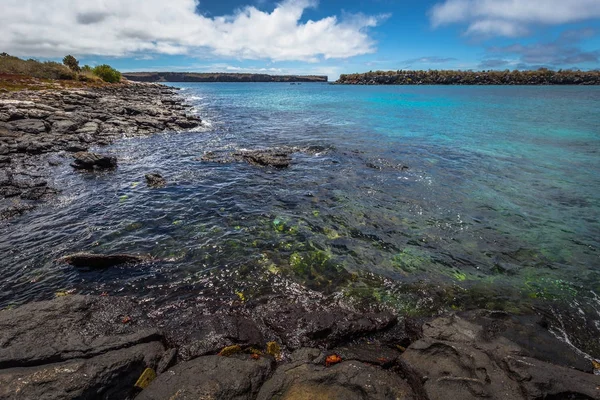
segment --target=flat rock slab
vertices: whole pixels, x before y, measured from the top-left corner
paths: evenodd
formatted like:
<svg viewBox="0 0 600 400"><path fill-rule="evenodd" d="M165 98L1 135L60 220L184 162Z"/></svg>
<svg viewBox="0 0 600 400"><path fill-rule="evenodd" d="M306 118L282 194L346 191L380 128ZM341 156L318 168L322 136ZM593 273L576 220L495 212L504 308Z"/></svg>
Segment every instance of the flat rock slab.
<svg viewBox="0 0 600 400"><path fill-rule="evenodd" d="M31 303L13 309L0 311L0 369L35 366L80 358L90 358L113 350L117 350L143 343L148 343L162 340L162 334L148 322L144 315L134 303L122 298L85 296L74 295L62 297L55 300Z"/></svg>
<svg viewBox="0 0 600 400"><path fill-rule="evenodd" d="M145 369L157 367L165 352L162 334L151 326L135 304L125 299L87 296L67 296L53 300L28 304L14 309L0 311L0 399L125 399L134 388L134 384Z"/></svg>
<svg viewBox="0 0 600 400"><path fill-rule="evenodd" d="M397 374L383 370L383 369L356 361L347 361L328 367L320 365L293 363L278 368L273 376L262 387L256 399L262 400L279 399L292 400L315 399L349 400L376 399L412 400L416 398L410 386Z"/></svg>
<svg viewBox="0 0 600 400"><path fill-rule="evenodd" d="M267 358L262 358L255 360L246 355L244 359L232 357L212 356L201 357L191 361L180 364L162 374L137 396L135 400L172 400L223 399L231 399L242 400L255 398L262 384L271 373L271 360Z"/></svg>
<svg viewBox="0 0 600 400"><path fill-rule="evenodd" d="M116 351L111 351L89 359L74 359L64 362L48 364L27 368L16 368L0 370L0 399L43 399L47 400L78 399L124 399L133 391L135 383L145 369L155 367L164 351L164 347L158 342L137 345Z"/></svg>

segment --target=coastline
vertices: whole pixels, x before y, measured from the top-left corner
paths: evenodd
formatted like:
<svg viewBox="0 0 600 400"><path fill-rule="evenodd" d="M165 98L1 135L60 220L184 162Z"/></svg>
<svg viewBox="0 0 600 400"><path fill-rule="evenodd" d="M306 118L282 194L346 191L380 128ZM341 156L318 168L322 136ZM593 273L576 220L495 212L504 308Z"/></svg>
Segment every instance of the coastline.
<svg viewBox="0 0 600 400"><path fill-rule="evenodd" d="M200 126L202 122L198 117L187 113L190 107L181 96L177 96L177 89L157 84L129 83L98 87L84 87L36 90L23 90L0 93L0 220L14 217L34 208L42 200L51 198L58 190L48 185L47 179L52 173L52 167L71 160L71 154L88 151L90 147L107 145L120 138L142 136L164 131L180 131Z"/></svg>
<svg viewBox="0 0 600 400"><path fill-rule="evenodd" d="M360 311L338 299L322 297L270 297L222 303L215 299L210 310L192 306L158 317L132 299L116 297L71 296L61 293L59 298L0 311L0 399L18 392L21 398L37 398L51 391L55 398L121 398L158 399L207 396L217 398L395 398L415 399L486 398L599 398L600 377L593 375L594 364L549 333L545 319L484 310L442 315L437 318L412 319L383 310ZM21 191L10 198L34 202L52 195L53 188L40 184L55 162L71 160L71 153L87 150L90 146L108 144L122 137L142 136L166 130L175 131L190 128L200 120L185 114L185 99L178 96L176 90L159 85L134 84L116 88L4 94L0 96L1 114L26 117L9 120L2 123L3 156L2 173L10 172L12 178L2 187ZM68 128L54 131L55 125Z"/></svg>

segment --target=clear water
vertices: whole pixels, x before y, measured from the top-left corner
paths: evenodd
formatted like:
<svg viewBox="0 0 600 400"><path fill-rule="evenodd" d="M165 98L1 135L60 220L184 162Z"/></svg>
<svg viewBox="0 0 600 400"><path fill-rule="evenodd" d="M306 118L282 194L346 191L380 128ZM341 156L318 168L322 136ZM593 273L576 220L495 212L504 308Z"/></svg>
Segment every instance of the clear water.
<svg viewBox="0 0 600 400"><path fill-rule="evenodd" d="M119 156L118 171L93 176L73 172L66 161L56 169L54 184L63 190L54 203L0 226L0 307L53 296L56 291L128 294L160 309L185 300L232 301L274 292L285 293L295 288L340 296L363 305L380 303L411 315L429 315L446 310L486 307L525 312L532 307L549 310L565 323L569 341L600 328L600 91L597 87L363 87L316 84L251 84L176 84L207 124L200 131L123 140L102 150ZM290 169L276 170L239 163L219 164L198 161L204 152L280 146L322 146L316 154L296 153ZM97 271L79 270L55 261L61 256L81 251L151 254L156 260L139 266ZM143 174L158 171L170 182L164 189L148 189Z"/></svg>

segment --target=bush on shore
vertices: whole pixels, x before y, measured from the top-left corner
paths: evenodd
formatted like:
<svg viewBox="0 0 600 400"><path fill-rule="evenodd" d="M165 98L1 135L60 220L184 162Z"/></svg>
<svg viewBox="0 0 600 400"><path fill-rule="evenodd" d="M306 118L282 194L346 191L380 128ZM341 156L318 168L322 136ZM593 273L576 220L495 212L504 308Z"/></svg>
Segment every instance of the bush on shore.
<svg viewBox="0 0 600 400"><path fill-rule="evenodd" d="M104 64L95 67L92 71L95 75L99 77L106 82L113 83L120 82L121 78L121 73L108 65Z"/></svg>
<svg viewBox="0 0 600 400"><path fill-rule="evenodd" d="M25 60L12 56L6 53L0 53L0 73L19 75L23 75L41 79L77 80L85 82L93 82L97 83L104 82L115 83L121 81L121 73L108 65L104 64L93 68L88 65L79 68L79 61L71 55L68 55L63 58L63 64L51 61L41 62L33 59Z"/></svg>
<svg viewBox="0 0 600 400"><path fill-rule="evenodd" d="M75 72L79 72L82 70L79 66L79 62L75 57L71 55L68 55L63 58L63 64L69 68L71 70Z"/></svg>
<svg viewBox="0 0 600 400"><path fill-rule="evenodd" d="M11 56L3 52L0 56L0 73L24 75L42 79L50 79L71 80L76 79L77 75L67 67L59 63L50 61L42 62L33 59L23 60L17 57Z"/></svg>

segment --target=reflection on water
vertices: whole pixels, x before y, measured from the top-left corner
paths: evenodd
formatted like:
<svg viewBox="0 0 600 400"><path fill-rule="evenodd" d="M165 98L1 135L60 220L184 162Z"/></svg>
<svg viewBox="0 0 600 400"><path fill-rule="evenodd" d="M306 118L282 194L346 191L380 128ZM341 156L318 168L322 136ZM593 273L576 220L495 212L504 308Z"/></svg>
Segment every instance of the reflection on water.
<svg viewBox="0 0 600 400"><path fill-rule="evenodd" d="M95 175L74 173L66 162L57 168L54 184L64 190L53 204L0 226L2 279L0 286L0 307L53 296L56 291L74 289L83 293L116 293L133 295L159 308L186 299L247 299L268 293L289 291L298 284L321 293L341 295L363 306L380 302L412 315L428 315L442 310L484 307L523 312L533 306L560 311L589 332L600 324L600 225L599 88L431 87L346 87L312 84L297 86L270 84L187 84L183 93L207 122L200 131L124 140L102 150L119 155L118 171ZM296 153L290 169L276 170L241 164L202 163L198 158L206 151L278 146L322 146L324 150L315 154ZM58 257L77 251L150 253L155 260L144 265L86 272L55 262ZM144 173L159 172L169 181L165 188L149 189L144 182ZM585 333L572 331L571 340L590 350Z"/></svg>

